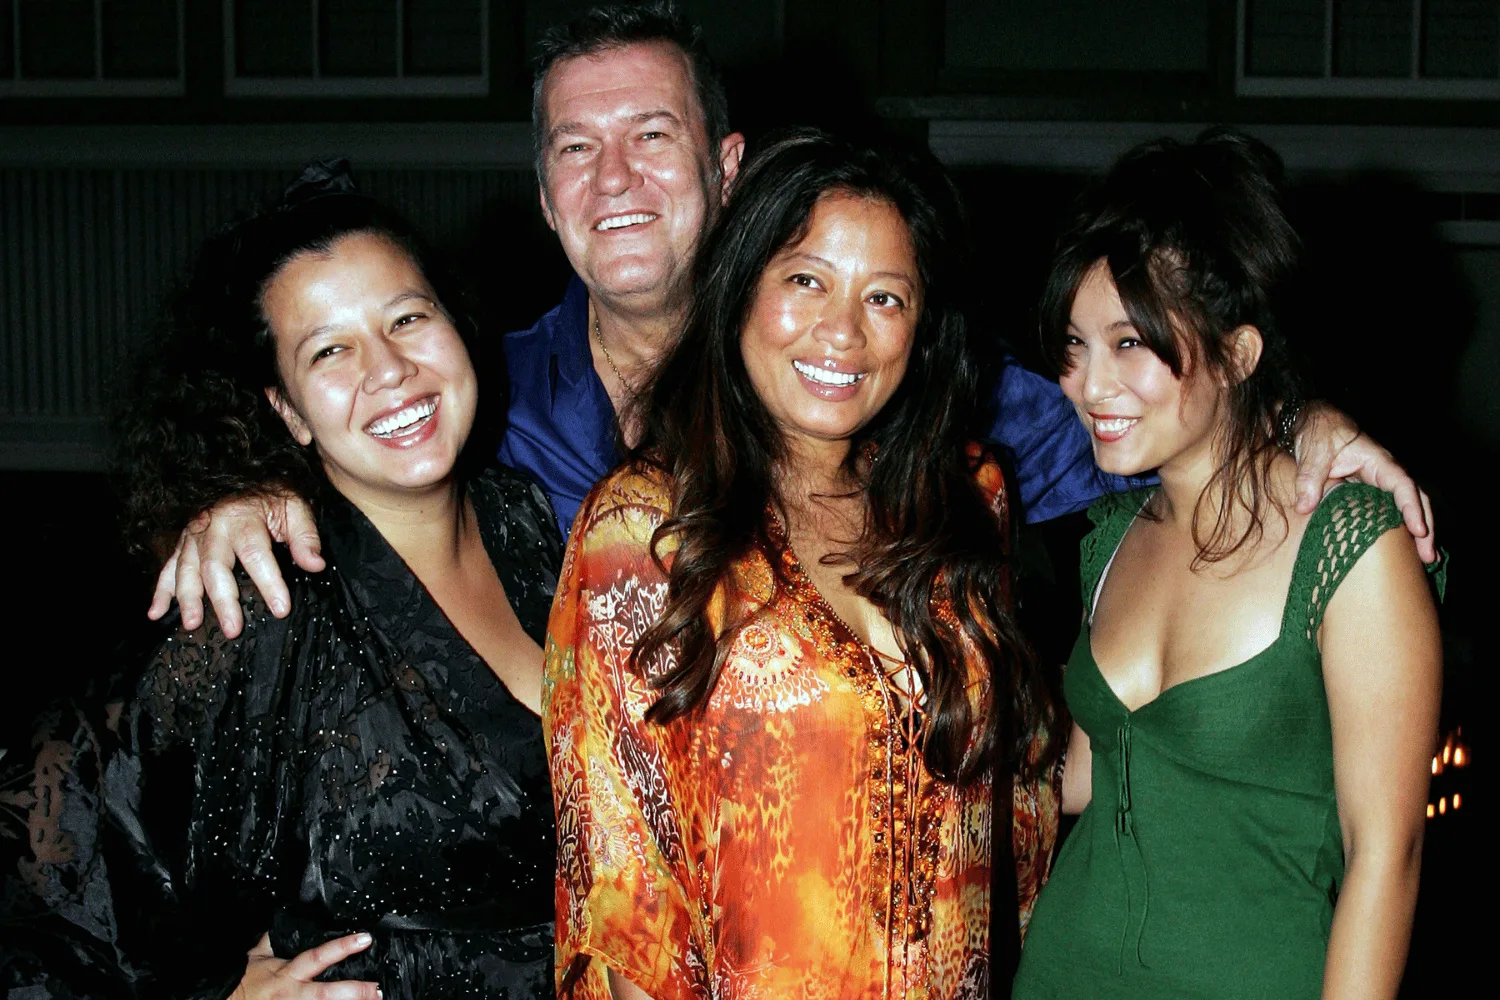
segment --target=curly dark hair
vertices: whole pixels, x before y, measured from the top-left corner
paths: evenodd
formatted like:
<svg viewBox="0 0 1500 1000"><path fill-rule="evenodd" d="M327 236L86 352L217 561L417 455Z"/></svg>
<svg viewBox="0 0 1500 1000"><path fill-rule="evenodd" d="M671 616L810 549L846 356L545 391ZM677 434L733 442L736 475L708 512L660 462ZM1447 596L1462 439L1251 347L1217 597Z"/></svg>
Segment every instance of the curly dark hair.
<svg viewBox="0 0 1500 1000"><path fill-rule="evenodd" d="M676 664L653 680L660 693L647 717L661 723L691 713L704 703L717 681L734 628L715 638L707 612L715 588L737 556L769 541L765 531L767 503L788 509L775 472L788 459L784 435L754 389L740 351L741 328L762 274L778 252L805 236L816 203L832 191L888 202L901 213L913 241L923 291L922 306L907 373L892 398L852 442L848 473L861 485L867 508L864 532L848 554L858 568L845 579L887 617L928 694L921 749L930 771L944 780L966 782L983 774L1000 758L1024 773L1030 737L1052 721L1053 701L1036 662L1004 602L1007 540L976 484L968 446L981 371L960 300L967 287L962 211L956 189L930 154L845 140L804 128L774 137L746 164L725 210L707 236L696 265L694 302L682 339L660 365L637 413L644 435L631 460L662 468L670 477L674 512L653 537L653 551L675 538L666 606L632 653L638 669L676 643ZM973 681L989 681L990 703L976 711L968 696ZM947 622L934 613L933 597L946 592L957 618ZM966 643L982 657L977 670Z"/></svg>
<svg viewBox="0 0 1500 1000"><path fill-rule="evenodd" d="M1262 538L1266 513L1285 514L1267 486L1271 465L1277 453L1276 420L1281 404L1302 394L1303 384L1278 314L1299 257L1300 241L1281 204L1282 161L1269 146L1243 133L1221 127L1207 130L1190 144L1167 138L1141 144L1124 154L1095 189L1085 194L1076 218L1060 239L1040 309L1043 352L1060 372L1068 371L1067 339L1073 301L1082 282L1101 260L1106 263L1130 321L1145 344L1180 378L1188 366L1203 365L1230 384L1221 460L1210 486L1226 499L1210 529L1199 526L1202 504L1194 511L1193 530L1199 564L1221 561ZM1228 335L1246 324L1260 330L1263 351L1254 372L1234 372ZM1234 531L1236 507L1249 515L1244 530Z"/></svg>
<svg viewBox="0 0 1500 1000"><path fill-rule="evenodd" d="M476 334L466 292L418 233L398 213L353 189L346 173L335 189L307 191L300 181L278 203L227 226L202 244L184 284L172 295L156 335L141 353L115 420L115 471L123 501L123 524L129 549L136 555L160 555L164 543L200 514L227 497L297 495L315 502L327 485L315 448L298 445L266 398L265 388L285 389L276 362L275 340L261 305L266 287L289 261L302 254L327 253L340 239L360 232L381 235L410 256L428 280L473 357ZM493 434L471 434L466 462L493 439ZM504 400L483 404L475 428L494 423L491 415Z"/></svg>

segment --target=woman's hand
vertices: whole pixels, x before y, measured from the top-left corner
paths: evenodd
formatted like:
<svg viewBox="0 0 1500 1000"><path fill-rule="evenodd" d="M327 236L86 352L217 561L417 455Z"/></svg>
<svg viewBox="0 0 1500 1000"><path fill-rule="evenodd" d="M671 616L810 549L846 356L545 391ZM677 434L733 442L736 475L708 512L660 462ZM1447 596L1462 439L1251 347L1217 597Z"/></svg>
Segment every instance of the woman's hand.
<svg viewBox="0 0 1500 1000"><path fill-rule="evenodd" d="M365 981L314 982L315 977L352 955L370 946L372 939L368 933L361 932L332 940L302 953L287 961L274 956L268 933L249 951L246 972L230 1000L380 1000L382 993L377 985Z"/></svg>

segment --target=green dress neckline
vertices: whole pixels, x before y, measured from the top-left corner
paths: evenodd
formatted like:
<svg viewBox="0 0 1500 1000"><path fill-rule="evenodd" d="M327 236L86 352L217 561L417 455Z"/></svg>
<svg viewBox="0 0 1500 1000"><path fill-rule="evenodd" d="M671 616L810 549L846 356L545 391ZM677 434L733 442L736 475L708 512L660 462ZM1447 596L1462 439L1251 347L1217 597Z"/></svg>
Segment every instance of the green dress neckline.
<svg viewBox="0 0 1500 1000"><path fill-rule="evenodd" d="M1091 634L1094 608L1106 582L1115 557L1134 523L1158 488L1152 487L1123 495L1119 500L1139 496L1140 502L1134 513L1127 518L1093 586L1086 595L1086 618L1081 646L1085 656L1080 659L1116 705L1129 716L1137 717L1182 688L1192 686L1252 667L1278 650L1288 637L1289 613L1304 553L1304 545L1312 526L1311 520L1298 543L1299 547L1287 585L1277 635L1267 646L1243 660L1219 670L1189 678L1164 688L1155 696L1135 709L1127 707L1105 677L1092 647ZM1129 510L1128 506L1121 504L1121 510Z"/></svg>

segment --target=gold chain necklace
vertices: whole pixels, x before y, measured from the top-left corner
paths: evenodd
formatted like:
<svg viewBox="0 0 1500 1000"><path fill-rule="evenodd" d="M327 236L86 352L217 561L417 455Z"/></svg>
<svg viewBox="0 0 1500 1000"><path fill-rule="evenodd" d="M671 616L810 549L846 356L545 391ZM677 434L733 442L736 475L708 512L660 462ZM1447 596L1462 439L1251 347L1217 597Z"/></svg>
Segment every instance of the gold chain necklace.
<svg viewBox="0 0 1500 1000"><path fill-rule="evenodd" d="M608 365L628 394L632 397L636 395L636 390L623 374L614 361L602 337L598 318L595 316L593 326L595 336Z"/></svg>

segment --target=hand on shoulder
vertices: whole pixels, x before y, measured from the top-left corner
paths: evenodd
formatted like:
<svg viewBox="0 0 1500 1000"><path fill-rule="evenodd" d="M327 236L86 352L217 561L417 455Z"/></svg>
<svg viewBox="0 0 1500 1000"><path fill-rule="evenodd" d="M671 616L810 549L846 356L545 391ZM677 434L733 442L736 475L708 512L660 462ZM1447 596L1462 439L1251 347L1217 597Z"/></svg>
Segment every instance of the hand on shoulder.
<svg viewBox="0 0 1500 1000"><path fill-rule="evenodd" d="M234 570L238 562L254 583L272 614L281 618L290 612L290 596L271 544L276 541L288 545L294 563L312 573L325 569L314 513L308 503L299 496L283 494L227 498L194 520L183 530L176 549L160 572L148 616L154 620L162 619L176 598L184 628L195 629L203 622L205 592L226 637L236 638L244 624Z"/></svg>

